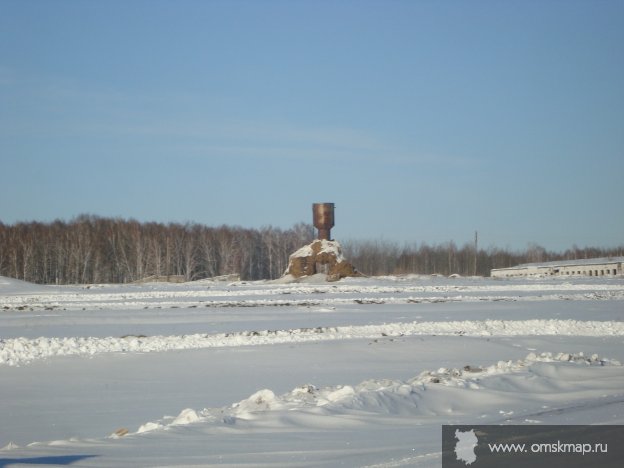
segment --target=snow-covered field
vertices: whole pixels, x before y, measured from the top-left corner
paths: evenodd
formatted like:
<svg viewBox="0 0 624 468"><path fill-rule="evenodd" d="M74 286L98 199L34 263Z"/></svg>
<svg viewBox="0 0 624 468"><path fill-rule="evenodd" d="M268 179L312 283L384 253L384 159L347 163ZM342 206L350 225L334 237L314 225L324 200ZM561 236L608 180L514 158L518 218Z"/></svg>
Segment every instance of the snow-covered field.
<svg viewBox="0 0 624 468"><path fill-rule="evenodd" d="M504 280L407 276L349 279L334 283L314 281L286 284L275 282L226 283L207 280L183 284L148 283L140 285L40 286L0 277L0 467L34 465L119 467L138 466L441 466L441 424L624 424L624 300L624 278L575 278Z"/></svg>

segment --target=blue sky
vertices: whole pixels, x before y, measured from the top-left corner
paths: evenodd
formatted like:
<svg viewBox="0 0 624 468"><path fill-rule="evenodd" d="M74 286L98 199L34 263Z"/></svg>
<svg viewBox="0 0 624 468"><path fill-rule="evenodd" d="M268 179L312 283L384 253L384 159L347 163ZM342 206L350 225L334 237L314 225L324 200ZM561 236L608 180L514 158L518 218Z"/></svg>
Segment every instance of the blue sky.
<svg viewBox="0 0 624 468"><path fill-rule="evenodd" d="M376 239L412 243L470 242L478 229L481 246L522 249L532 242L556 251L575 245L611 247L624 244L624 219L621 206L624 191L624 1L187 1L72 1L0 0L0 221L9 224L19 221L67 219L83 213L151 221L289 227L300 221L310 222L312 202L336 203L335 239Z"/></svg>

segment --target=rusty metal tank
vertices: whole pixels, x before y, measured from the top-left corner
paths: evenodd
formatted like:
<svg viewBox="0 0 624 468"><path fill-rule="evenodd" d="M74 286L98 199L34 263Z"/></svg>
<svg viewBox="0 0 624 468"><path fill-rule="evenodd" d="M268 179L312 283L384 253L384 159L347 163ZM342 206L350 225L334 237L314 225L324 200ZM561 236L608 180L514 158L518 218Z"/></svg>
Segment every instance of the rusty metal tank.
<svg viewBox="0 0 624 468"><path fill-rule="evenodd" d="M313 203L313 222L314 226L318 231L318 239L331 240L330 231L334 224L334 203Z"/></svg>

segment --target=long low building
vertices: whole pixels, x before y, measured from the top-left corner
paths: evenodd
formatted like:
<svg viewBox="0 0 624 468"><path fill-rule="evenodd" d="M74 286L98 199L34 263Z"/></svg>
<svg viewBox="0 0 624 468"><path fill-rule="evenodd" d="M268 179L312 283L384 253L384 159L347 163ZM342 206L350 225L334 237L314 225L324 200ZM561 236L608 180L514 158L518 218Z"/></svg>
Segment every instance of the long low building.
<svg viewBox="0 0 624 468"><path fill-rule="evenodd" d="M611 257L607 258L598 258L548 262L524 264L513 267L496 269L491 269L491 277L496 278L524 277L529 276L611 276L624 275L624 257Z"/></svg>

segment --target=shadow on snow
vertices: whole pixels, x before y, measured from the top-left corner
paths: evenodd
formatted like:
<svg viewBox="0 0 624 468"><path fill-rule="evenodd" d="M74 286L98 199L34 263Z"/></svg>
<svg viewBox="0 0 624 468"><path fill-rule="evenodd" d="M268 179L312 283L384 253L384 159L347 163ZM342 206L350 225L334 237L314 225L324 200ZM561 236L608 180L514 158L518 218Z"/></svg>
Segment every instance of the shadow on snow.
<svg viewBox="0 0 624 468"><path fill-rule="evenodd" d="M9 466L30 465L70 465L76 462L90 458L98 457L95 455L63 455L61 456L47 456L28 458L0 458L0 468L4 468Z"/></svg>

